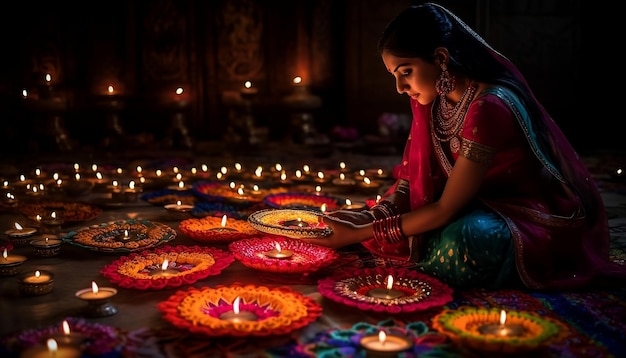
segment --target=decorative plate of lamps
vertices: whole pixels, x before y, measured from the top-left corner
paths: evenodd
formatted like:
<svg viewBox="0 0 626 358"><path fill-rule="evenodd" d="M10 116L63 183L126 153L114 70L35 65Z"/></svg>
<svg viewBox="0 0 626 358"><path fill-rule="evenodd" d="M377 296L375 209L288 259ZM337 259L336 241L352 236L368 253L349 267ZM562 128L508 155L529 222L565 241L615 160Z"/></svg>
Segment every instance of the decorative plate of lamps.
<svg viewBox="0 0 626 358"><path fill-rule="evenodd" d="M166 300L158 304L157 308L163 313L165 319L178 328L185 329L192 333L202 334L208 336L233 336L242 337L283 335L304 327L314 321L321 316L322 307L311 298L293 290L288 286L271 288L264 286L234 284L230 286L202 287L203 288L189 287L185 290L179 290Z"/></svg>
<svg viewBox="0 0 626 358"><path fill-rule="evenodd" d="M201 279L218 274L235 260L233 255L226 251L211 247L177 245L177 246L164 245L164 246L123 256L104 267L100 272L113 283L125 288L144 290L155 290L171 288L192 284Z"/></svg>
<svg viewBox="0 0 626 358"><path fill-rule="evenodd" d="M339 257L338 253L333 249L311 244L302 240L287 238L280 236L265 236L239 240L229 243L229 250L235 257L238 260L246 266L260 271L292 274L296 273L303 274L314 272L325 266L329 265Z"/></svg>
<svg viewBox="0 0 626 358"><path fill-rule="evenodd" d="M334 301L363 310L388 313L392 314L414 312L440 306L452 301L453 290L445 284L434 278L411 269L403 268L378 267L365 269L357 268L349 269L330 277L318 280L318 290L324 296Z"/></svg>
<svg viewBox="0 0 626 358"><path fill-rule="evenodd" d="M250 225L261 232L294 238L303 238L324 237L332 234L332 229L320 221L321 212L311 210L297 209L263 209L252 214L247 218Z"/></svg>
<svg viewBox="0 0 626 358"><path fill-rule="evenodd" d="M115 253L125 253L137 251L155 247L172 240L176 237L176 231L167 225L162 223L139 219L130 219L128 220L120 220L93 225L69 232L61 238L64 242L93 251Z"/></svg>

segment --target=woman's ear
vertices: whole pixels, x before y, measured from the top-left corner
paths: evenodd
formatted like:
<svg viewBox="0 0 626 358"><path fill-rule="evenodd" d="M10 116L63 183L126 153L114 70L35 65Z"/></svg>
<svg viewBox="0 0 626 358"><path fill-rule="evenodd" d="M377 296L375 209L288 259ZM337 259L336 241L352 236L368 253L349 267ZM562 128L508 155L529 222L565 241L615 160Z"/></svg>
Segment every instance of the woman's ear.
<svg viewBox="0 0 626 358"><path fill-rule="evenodd" d="M449 54L448 50L444 47L439 47L435 49L434 54L435 63L439 66L441 66L441 64L445 64L447 65L449 61Z"/></svg>

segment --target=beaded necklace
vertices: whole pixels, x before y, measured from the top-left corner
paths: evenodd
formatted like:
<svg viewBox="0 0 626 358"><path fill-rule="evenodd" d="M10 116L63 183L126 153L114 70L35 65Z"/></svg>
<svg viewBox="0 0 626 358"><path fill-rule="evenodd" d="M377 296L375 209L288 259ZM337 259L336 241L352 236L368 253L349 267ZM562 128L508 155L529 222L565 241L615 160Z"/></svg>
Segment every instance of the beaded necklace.
<svg viewBox="0 0 626 358"><path fill-rule="evenodd" d="M448 142L451 138L455 137L462 126L464 119L466 113L477 89L477 85L475 83L471 82L463 93L458 103L452 108L446 108L450 105L447 104L445 99L439 98L438 101L437 106L434 106L434 118L433 133L438 140L444 142Z"/></svg>

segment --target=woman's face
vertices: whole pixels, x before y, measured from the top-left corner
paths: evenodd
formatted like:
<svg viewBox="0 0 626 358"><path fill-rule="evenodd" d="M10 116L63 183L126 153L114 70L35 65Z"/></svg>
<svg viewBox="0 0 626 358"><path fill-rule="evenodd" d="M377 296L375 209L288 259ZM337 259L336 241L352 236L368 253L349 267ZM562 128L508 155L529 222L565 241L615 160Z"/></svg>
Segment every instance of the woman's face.
<svg viewBox="0 0 626 358"><path fill-rule="evenodd" d="M423 105L431 103L438 95L435 88L435 83L440 72L440 68L433 64L427 62L420 58L411 58L397 57L385 51L382 54L382 59L388 71L394 76L398 93L405 93L413 99Z"/></svg>

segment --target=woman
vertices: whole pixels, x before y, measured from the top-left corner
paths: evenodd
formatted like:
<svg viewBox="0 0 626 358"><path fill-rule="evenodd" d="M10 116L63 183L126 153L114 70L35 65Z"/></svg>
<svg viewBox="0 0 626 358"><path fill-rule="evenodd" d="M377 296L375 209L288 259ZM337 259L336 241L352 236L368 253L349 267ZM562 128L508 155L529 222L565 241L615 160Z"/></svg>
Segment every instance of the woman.
<svg viewBox="0 0 626 358"><path fill-rule="evenodd" d="M395 79L398 93L409 95L413 116L412 126L401 163L395 172L397 181L380 202L369 210L358 213L339 211L327 214L322 220L333 229L333 234L326 238L313 239L312 243L338 248L359 242L378 256L415 261L419 269L455 287L475 287L498 288L522 283L530 289L568 289L588 287L593 283L606 283L615 278L623 281L626 276L624 268L608 261L609 237L607 220L600 195L585 166L563 134L534 96L524 78L512 63L496 51L450 11L438 5L430 3L407 8L388 24L379 42L379 51L387 69Z"/></svg>

